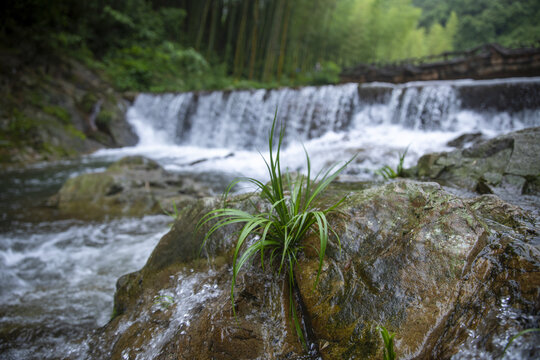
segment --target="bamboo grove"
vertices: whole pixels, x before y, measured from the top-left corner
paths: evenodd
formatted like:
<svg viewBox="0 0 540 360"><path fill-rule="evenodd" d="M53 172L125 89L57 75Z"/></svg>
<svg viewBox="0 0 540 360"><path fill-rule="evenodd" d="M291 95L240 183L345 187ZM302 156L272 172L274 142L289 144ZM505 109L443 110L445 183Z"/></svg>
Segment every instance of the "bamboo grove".
<svg viewBox="0 0 540 360"><path fill-rule="evenodd" d="M453 12L444 26L437 23L428 29L418 28L421 11L406 0L202 0L195 2L185 2L187 17L185 24L187 42L207 58L223 62L229 73L237 77L267 81L274 78L279 80L284 76L291 78L304 73L335 65L340 67L352 65L359 62L390 61L406 57L427 55L452 49L452 41L457 28L457 17Z"/></svg>
<svg viewBox="0 0 540 360"><path fill-rule="evenodd" d="M506 46L529 44L540 39L540 2L536 0L450 0L446 1L418 0L116 0L18 0L3 4L0 13L0 48L12 53L17 52L28 61L42 60L51 54L66 54L102 68L118 90L159 91L179 91L205 89L326 83L337 81L340 69L360 63L384 63L436 54L453 50L462 50L488 42L498 42Z"/></svg>

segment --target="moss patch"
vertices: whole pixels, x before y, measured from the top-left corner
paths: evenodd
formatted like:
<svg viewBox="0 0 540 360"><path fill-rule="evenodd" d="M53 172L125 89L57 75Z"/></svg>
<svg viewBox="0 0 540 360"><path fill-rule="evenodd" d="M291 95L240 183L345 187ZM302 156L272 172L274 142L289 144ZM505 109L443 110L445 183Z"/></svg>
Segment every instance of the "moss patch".
<svg viewBox="0 0 540 360"><path fill-rule="evenodd" d="M60 120L63 124L67 125L71 123L71 117L67 110L62 107L53 105L48 105L50 106L45 106L43 107L43 111L47 114L54 116L56 119Z"/></svg>

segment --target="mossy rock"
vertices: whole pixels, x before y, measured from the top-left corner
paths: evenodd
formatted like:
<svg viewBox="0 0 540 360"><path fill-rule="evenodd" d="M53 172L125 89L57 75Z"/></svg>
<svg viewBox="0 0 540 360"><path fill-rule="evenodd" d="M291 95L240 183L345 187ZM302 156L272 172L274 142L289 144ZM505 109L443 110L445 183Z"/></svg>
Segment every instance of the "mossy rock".
<svg viewBox="0 0 540 360"><path fill-rule="evenodd" d="M39 66L29 65L18 68L17 77L6 74L1 75L3 83L0 110L0 126L3 130L2 139L10 142L11 148L0 156L0 162L25 163L48 160L56 160L89 153L104 147L114 147L135 145L138 139L125 118L127 103L120 95L114 92L100 76L75 60L64 58L57 58L54 63L47 63L47 72ZM96 119L98 130L90 123L89 117L99 99L104 99L102 110ZM18 59L17 63L22 64L27 62Z"/></svg>
<svg viewBox="0 0 540 360"><path fill-rule="evenodd" d="M532 218L525 212L491 195L470 199L462 199L445 191L436 183L398 181L382 186L365 189L347 186L340 193L339 186L327 194L332 200L347 196L341 211L328 218L341 241L340 247L333 238L328 247L319 284L314 287L318 266L318 239L315 233L307 236L295 273L306 314L322 359L381 359L383 343L375 326L381 324L396 334L397 356L444 359L463 355L462 350L497 356L502 350L498 339L521 330L521 317L538 319L537 310L540 305L537 290L540 279L540 251L533 241L539 234ZM236 318L232 314L230 299L231 262L238 226L224 228L211 237L201 253L202 240L207 227L196 231L200 218L210 210L224 206L219 199L206 198L183 206L170 232L162 238L143 269L119 280L115 305L116 313L121 315L94 336L100 350L117 358L128 352L135 358L155 345L154 339L159 336L160 342L153 354L155 359L180 358L265 358L298 359L309 358L296 338L288 313L288 291L284 275L275 277L267 266L263 272L258 256L239 274L236 292ZM251 194L232 199L231 206L250 211L265 205L258 203L258 196ZM171 294L174 304L169 308L156 309L156 295ZM524 354L536 346L534 339L525 339L523 346ZM178 316L189 319L189 323L177 322ZM330 201L323 196L321 204Z"/></svg>
<svg viewBox="0 0 540 360"><path fill-rule="evenodd" d="M84 174L68 179L56 196L51 199L50 204L55 204L64 216L86 219L102 219L108 217L131 216L138 217L151 214L159 214L164 212L163 206L168 212L172 211L172 204L181 205L190 201L209 194L209 190L190 179L166 172L159 164L152 160L141 156L125 157L112 164L105 172Z"/></svg>
<svg viewBox="0 0 540 360"><path fill-rule="evenodd" d="M535 179L540 172L540 127L521 130L504 135L476 144L470 148L444 153L427 154L418 159L417 174L420 178L435 180L446 185L455 186L478 192L485 193L486 186L491 187L503 187L519 194L525 193L530 194L539 194Z"/></svg>
<svg viewBox="0 0 540 360"><path fill-rule="evenodd" d="M67 125L71 123L71 117L68 111L64 108L60 106L50 105L49 106L45 106L43 107L43 111L48 114L53 116L58 119L64 124Z"/></svg>
<svg viewBox="0 0 540 360"><path fill-rule="evenodd" d="M119 171L132 170L149 171L161 169L161 166L155 161L145 157L141 156L129 156L121 159L110 165L107 169L108 172L115 172Z"/></svg>

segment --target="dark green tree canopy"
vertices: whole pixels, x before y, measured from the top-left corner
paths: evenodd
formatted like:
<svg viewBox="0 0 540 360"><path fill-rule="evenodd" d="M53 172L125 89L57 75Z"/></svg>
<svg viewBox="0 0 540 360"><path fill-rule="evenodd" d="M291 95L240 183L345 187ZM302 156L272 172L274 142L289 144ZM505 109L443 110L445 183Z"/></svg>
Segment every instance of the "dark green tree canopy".
<svg viewBox="0 0 540 360"><path fill-rule="evenodd" d="M3 3L0 15L0 46L5 49L15 49L30 59L46 54L70 53L102 64L120 89L148 90L160 91L164 90L225 87L232 82L251 81L277 82L287 84L336 82L340 68L363 62L387 62L436 54L447 51L467 49L488 42L498 42L506 46L528 45L540 39L540 2L535 0L237 0L121 0L112 2L105 0L17 0Z"/></svg>

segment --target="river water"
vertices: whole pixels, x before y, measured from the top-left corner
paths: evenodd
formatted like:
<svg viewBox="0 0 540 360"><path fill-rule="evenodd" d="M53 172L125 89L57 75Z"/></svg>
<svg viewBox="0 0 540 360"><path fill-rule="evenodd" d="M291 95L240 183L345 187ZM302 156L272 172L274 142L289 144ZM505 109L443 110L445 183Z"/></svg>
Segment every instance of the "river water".
<svg viewBox="0 0 540 360"><path fill-rule="evenodd" d="M141 268L162 235L167 232L170 219L165 216L148 216L141 219L128 218L91 222L59 218L46 204L46 199L57 191L67 177L87 172L101 171L110 163L126 155L141 154L155 159L168 170L194 175L214 188L217 195L231 178L242 175L266 181L266 168L260 156L267 156L267 138L274 115L286 128L283 165L293 171L305 171L304 146L309 154L315 171L333 163L347 161L354 153L359 155L341 179L378 180L374 171L384 165L397 166L399 153L408 148L405 165L412 166L423 153L452 150L446 142L464 133L481 132L485 138L515 130L540 125L540 78L481 81L420 82L397 85L377 83L361 85L354 84L290 89L150 95L139 95L127 113L127 119L139 137L139 145L128 148L103 150L79 160L37 165L27 169L8 171L0 181L0 359L43 359L92 357L85 338L96 328L107 323L111 315L116 278L124 274Z"/></svg>

